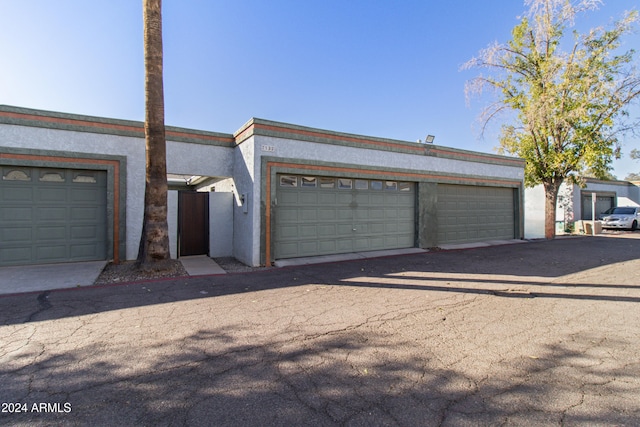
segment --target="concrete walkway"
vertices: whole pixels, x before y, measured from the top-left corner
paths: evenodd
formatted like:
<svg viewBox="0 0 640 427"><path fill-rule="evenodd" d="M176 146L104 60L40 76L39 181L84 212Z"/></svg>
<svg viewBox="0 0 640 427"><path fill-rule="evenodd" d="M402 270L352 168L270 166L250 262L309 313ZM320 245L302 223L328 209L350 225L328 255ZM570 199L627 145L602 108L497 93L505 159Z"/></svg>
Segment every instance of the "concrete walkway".
<svg viewBox="0 0 640 427"><path fill-rule="evenodd" d="M27 292L31 292L78 287L93 285L108 261L93 261L87 262L67 263L5 267L0 267L0 295ZM362 252L279 260L275 262L275 267L287 267L363 259L423 253L429 250L417 248ZM225 270L220 267L214 260L205 255L180 257L179 259L190 276L201 276L226 274ZM456 250L527 242L524 240L498 240L493 241L454 245L444 245L439 249L446 250Z"/></svg>
<svg viewBox="0 0 640 427"><path fill-rule="evenodd" d="M391 256L421 253L427 252L426 250L418 248L407 248L405 249L386 250L376 251L371 251L350 253L320 256L295 258L279 260L275 261L274 265L277 267L285 267L307 265L335 262Z"/></svg>
<svg viewBox="0 0 640 427"><path fill-rule="evenodd" d="M430 250L418 248L404 248L402 249L358 252L332 255L308 257L297 258L278 260L274 263L276 267L285 267L307 265L363 259L393 256L415 254L428 252ZM520 240L513 239L509 240L498 240L459 244L442 245L437 249L444 250L456 250L495 246L524 243L529 242L526 240Z"/></svg>
<svg viewBox="0 0 640 427"><path fill-rule="evenodd" d="M21 266L0 267L0 294L6 294L78 287L93 285L95 281L106 265L108 261L92 261L88 262L64 263L39 265Z"/></svg>
<svg viewBox="0 0 640 427"><path fill-rule="evenodd" d="M94 284L106 265L108 261L91 261L89 262L63 263L39 265L0 267L0 295L7 294L21 293L90 286ZM179 259L190 276L201 276L223 274L227 273L214 260L205 255L199 256L182 257Z"/></svg>
<svg viewBox="0 0 640 427"><path fill-rule="evenodd" d="M504 245L525 243L530 241L526 240L508 239L510 240L496 240L480 242L465 243L459 244L446 244L439 247L442 250L454 250L469 249L485 247L492 246L499 246Z"/></svg>
<svg viewBox="0 0 640 427"><path fill-rule="evenodd" d="M226 274L226 271L219 266L215 261L206 255L199 255L195 256L180 257L179 259L190 277L191 276L213 275L218 274Z"/></svg>

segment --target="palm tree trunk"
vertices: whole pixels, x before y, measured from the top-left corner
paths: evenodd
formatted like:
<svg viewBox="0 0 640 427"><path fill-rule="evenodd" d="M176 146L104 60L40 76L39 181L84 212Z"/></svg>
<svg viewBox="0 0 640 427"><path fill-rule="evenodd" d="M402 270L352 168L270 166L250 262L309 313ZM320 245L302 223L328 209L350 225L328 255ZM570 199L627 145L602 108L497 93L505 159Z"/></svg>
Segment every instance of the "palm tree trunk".
<svg viewBox="0 0 640 427"><path fill-rule="evenodd" d="M138 256L138 263L143 268L152 268L160 262L170 259L167 218L167 194L168 188L166 176L166 147L164 117L163 73L162 23L161 12L161 0L143 0L144 38L145 73L145 106L146 178L143 225Z"/></svg>

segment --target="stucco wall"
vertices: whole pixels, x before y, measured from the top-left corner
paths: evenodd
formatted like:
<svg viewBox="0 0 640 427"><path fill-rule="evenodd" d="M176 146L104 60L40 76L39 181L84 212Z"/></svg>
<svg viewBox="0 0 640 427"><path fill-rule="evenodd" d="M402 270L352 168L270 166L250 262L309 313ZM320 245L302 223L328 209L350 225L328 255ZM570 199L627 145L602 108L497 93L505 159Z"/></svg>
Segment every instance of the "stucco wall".
<svg viewBox="0 0 640 427"><path fill-rule="evenodd" d="M419 154L413 154L326 144L261 136L255 136L256 162L259 164L259 156L270 156L291 159L302 159L314 161L339 163L380 168L396 168L425 171L503 178L522 180L524 175L522 167L500 165L488 163L457 160ZM273 147L273 151L264 151L261 146L269 147ZM428 146L424 145L425 151Z"/></svg>
<svg viewBox="0 0 640 427"><path fill-rule="evenodd" d="M126 200L126 259L136 259L140 236L144 198L145 166L145 149L144 140L136 138L123 136L21 126L1 124L0 129L0 137L1 145L5 147L20 148L43 151L52 154L61 154L71 156L75 153L119 155L127 157L126 184L127 189Z"/></svg>
<svg viewBox="0 0 640 427"><path fill-rule="evenodd" d="M167 173L199 175L223 179L213 185L216 189L232 193L233 231L233 256L250 265L260 265L266 231L264 225L265 200L263 192L265 188L263 166L269 158L285 164L315 166L346 175L359 172L367 176L379 174L389 177L395 174L402 180L424 182L447 182L484 185L504 185L521 188L524 170L520 160L435 146L339 133L253 119L234 135L173 128L167 134ZM3 107L5 121L0 126L0 146L23 148L69 154L80 153L126 157L126 224L126 259L134 259L137 254L143 215L145 162L145 145L140 123ZM171 192L169 198L169 219L172 256L177 254L177 193Z"/></svg>
<svg viewBox="0 0 640 427"><path fill-rule="evenodd" d="M260 239L254 236L259 236L260 198L254 196L259 193L259 181L255 178L260 175L256 173L256 165L254 154L253 137L238 146L234 150L234 180L238 198L237 203L234 203L234 257L247 265L259 265Z"/></svg>
<svg viewBox="0 0 640 427"><path fill-rule="evenodd" d="M226 257L233 256L233 236L234 232L233 215L233 206L234 198L233 193L229 192L209 192L210 224L210 241L209 245L210 251L209 255L212 257Z"/></svg>
<svg viewBox="0 0 640 427"><path fill-rule="evenodd" d="M617 181L612 182L596 181L587 182L586 188L580 190L587 193L591 191L598 193L616 193L616 206L638 206L640 202L638 198L638 187L630 183Z"/></svg>
<svg viewBox="0 0 640 427"><path fill-rule="evenodd" d="M414 181L428 181L435 178L424 177L429 174L455 180L464 177L471 183L498 185L501 180L516 182L521 186L523 178L523 168L521 164L511 165L500 164L500 161L470 161L444 158L424 153L429 147L415 146L421 150L414 150L414 154L398 151L362 148L362 146L348 146L260 135L254 135L240 144L240 148L253 146L255 159L252 166L236 162L235 177L241 173L238 168L244 166L253 169L255 199L260 196L262 204L271 203L261 192L265 191L265 187L257 178L266 179L259 169L263 163L263 159L295 165L303 162L307 167L317 165L320 171L309 174L322 174L322 170L332 169L332 173L347 175L359 172L368 174L379 172L387 175L397 173L403 180ZM254 203L251 210L253 217L253 243L251 259L254 266L261 256L258 236L263 236L266 232L259 226L266 226L266 222L257 220L260 216L258 203ZM415 177L410 176L412 171L416 173ZM246 148L246 156L251 151ZM495 181L487 184L493 177Z"/></svg>
<svg viewBox="0 0 640 427"><path fill-rule="evenodd" d="M531 188L526 188L524 192L524 205L525 209L524 216L525 228L524 232L525 239L537 239L545 237L544 228L544 189L542 185Z"/></svg>
<svg viewBox="0 0 640 427"><path fill-rule="evenodd" d="M174 174L184 174L221 177L231 177L233 172L233 148L192 143L177 142L167 139L167 172ZM144 139L142 142L144 149Z"/></svg>
<svg viewBox="0 0 640 427"><path fill-rule="evenodd" d="M7 124L0 124L0 145L4 147L28 149L52 155L62 155L72 157L77 153L103 155L116 155L126 157L126 228L126 254L121 258L129 260L136 259L143 218L145 175L145 142L143 138L100 133L84 132ZM167 140L167 173L213 176L232 176L233 149L214 145L178 142ZM169 209L170 221L174 221L177 214L177 203ZM175 231L171 236L172 255L175 256L176 236Z"/></svg>
<svg viewBox="0 0 640 427"><path fill-rule="evenodd" d="M584 188L571 184L563 183L559 192L567 191L569 186L572 191L571 203L572 217L573 221L577 221L582 219L582 194L594 192L609 196L615 194L617 206L636 206L640 205L640 195L639 188L631 183L620 181L614 181L610 182L593 180L588 180ZM529 239L544 238L544 205L545 201L543 185L539 185L532 188L525 189L525 238ZM562 207L559 202L556 209L556 221L565 221L565 215Z"/></svg>

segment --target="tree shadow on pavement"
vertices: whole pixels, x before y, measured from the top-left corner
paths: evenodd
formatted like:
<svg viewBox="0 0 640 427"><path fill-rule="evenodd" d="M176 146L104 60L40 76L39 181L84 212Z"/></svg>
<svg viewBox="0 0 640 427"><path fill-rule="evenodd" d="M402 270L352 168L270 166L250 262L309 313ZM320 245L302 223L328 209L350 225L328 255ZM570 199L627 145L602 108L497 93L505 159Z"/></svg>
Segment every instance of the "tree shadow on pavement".
<svg viewBox="0 0 640 427"><path fill-rule="evenodd" d="M622 295L614 291L640 289L637 281L628 280L593 282L557 280L595 269L638 260L640 252L640 238L606 237L582 237L462 250L437 252L274 269L250 273L241 273L96 287L89 287L0 297L0 324L8 325L92 314L107 311L284 288L293 288L310 284L367 287L381 289L403 289L487 295L509 298L555 298L631 302L640 302L640 295ZM580 289L603 290L596 292L575 292ZM408 284L400 280L414 279L414 283ZM562 286L571 291L559 291Z"/></svg>
<svg viewBox="0 0 640 427"><path fill-rule="evenodd" d="M72 405L70 413L37 413L1 414L0 424L23 425L211 425L228 426L303 425L398 425L403 426L484 425L635 425L640 418L640 364L631 360L617 360L615 365L611 363L610 346L633 346L628 342L603 342L601 338L586 336L561 337L558 344L540 347L534 357L516 356L488 358L482 369L459 361L475 357L472 351L460 354L457 363L446 366L433 341L386 335L366 328L339 331L315 336L265 336L246 328L236 326L223 329L201 330L176 340L174 336L161 343L147 341L142 330L138 341L97 342L65 350L52 349L43 354L43 346L33 342L15 351L16 356L0 365L0 402L46 402Z"/></svg>

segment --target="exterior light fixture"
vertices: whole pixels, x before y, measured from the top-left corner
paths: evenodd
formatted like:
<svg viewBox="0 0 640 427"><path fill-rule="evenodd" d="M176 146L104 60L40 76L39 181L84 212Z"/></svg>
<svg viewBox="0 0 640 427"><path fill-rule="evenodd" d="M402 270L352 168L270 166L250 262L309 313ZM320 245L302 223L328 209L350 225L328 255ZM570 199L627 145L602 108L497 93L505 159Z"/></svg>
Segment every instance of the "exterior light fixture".
<svg viewBox="0 0 640 427"><path fill-rule="evenodd" d="M427 135L425 138L425 143L427 143L432 144L435 138L435 136L433 135Z"/></svg>

